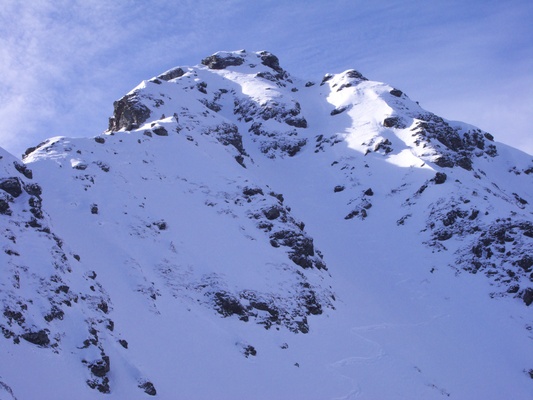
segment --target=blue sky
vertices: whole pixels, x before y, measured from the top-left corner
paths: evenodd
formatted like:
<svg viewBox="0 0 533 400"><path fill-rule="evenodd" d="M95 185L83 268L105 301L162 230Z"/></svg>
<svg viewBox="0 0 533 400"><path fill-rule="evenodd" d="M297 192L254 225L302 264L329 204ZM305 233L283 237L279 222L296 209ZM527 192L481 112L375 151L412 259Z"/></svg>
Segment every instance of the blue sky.
<svg viewBox="0 0 533 400"><path fill-rule="evenodd" d="M533 154L533 72L533 2L529 0L494 1L490 0L377 1L347 0L261 0L175 0L33 0L29 2L3 0L0 15L0 146L19 156L26 148L52 136L94 136L104 131L113 109L112 103L142 81L174 66L198 64L201 59L219 50L269 50L279 57L281 65L294 76L318 80L327 72L336 73L353 67L372 80L386 82L401 89L425 108L445 118L468 122L492 133L498 140Z"/></svg>

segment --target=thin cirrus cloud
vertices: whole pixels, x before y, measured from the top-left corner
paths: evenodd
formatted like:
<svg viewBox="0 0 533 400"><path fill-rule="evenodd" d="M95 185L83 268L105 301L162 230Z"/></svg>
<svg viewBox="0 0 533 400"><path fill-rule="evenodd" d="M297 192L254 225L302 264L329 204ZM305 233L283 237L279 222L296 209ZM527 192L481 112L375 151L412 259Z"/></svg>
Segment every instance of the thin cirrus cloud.
<svg viewBox="0 0 533 400"><path fill-rule="evenodd" d="M399 87L425 108L449 119L463 120L489 131L499 140L533 153L533 139L529 133L527 117L533 108L533 36L529 21L533 20L533 3L518 0L503 3L491 0L464 2L456 0L431 2L405 1L372 2L340 0L329 2L309 0L251 2L242 0L210 1L118 0L110 3L99 0L37 0L25 3L14 0L4 0L0 14L0 145L18 156L26 148L52 136L94 136L106 129L113 102L139 83L173 66L197 64L202 58L218 50L270 50L279 57L282 65L294 75L310 79L320 79L323 73L355 68L371 79L383 81Z"/></svg>

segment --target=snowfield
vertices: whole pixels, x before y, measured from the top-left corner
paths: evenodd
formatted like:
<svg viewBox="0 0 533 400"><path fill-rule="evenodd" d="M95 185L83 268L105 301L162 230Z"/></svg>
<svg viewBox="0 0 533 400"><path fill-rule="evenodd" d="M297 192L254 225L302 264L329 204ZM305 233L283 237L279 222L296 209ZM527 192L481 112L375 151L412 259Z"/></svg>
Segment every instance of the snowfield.
<svg viewBox="0 0 533 400"><path fill-rule="evenodd" d="M118 101L107 132L92 138L55 137L27 151L22 161L2 150L0 157L1 280L0 399L232 399L528 399L533 397L533 332L530 305L533 301L533 157L495 141L491 134L461 122L448 121L425 110L399 89L367 79L354 69L325 77L310 83L291 76L270 52L217 52L196 66L175 68L142 83Z"/></svg>

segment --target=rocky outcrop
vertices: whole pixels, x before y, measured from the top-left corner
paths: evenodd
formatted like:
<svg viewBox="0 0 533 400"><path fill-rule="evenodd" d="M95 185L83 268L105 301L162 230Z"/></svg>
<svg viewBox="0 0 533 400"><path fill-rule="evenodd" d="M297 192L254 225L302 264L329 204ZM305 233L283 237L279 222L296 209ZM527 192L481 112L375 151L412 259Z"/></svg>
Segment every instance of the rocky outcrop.
<svg viewBox="0 0 533 400"><path fill-rule="evenodd" d="M486 227L473 226L469 229L473 234L474 239L469 247L463 249L459 258L458 263L463 269L474 274L483 273L492 281L493 285L500 288L499 295L509 295L521 297L526 305L531 305L531 293L533 289L533 258L530 252L533 245L533 224L528 221L512 221L499 219ZM471 219L471 214L466 218Z"/></svg>
<svg viewBox="0 0 533 400"><path fill-rule="evenodd" d="M302 273L296 272L296 276L298 283L291 287L292 294L285 296L274 295L270 293L263 293L253 290L243 290L237 293L231 293L226 290L221 290L214 286L208 288L205 292L205 296L212 305L217 313L224 317L235 317L244 322L253 321L268 330L273 327L284 327L295 333L308 333L310 329L308 316L322 314L325 308L333 308L332 299L319 294L319 289L311 285Z"/></svg>
<svg viewBox="0 0 533 400"><path fill-rule="evenodd" d="M280 103L276 101L269 101L259 104L255 101L250 99L235 100L234 114L239 115L239 119L242 119L246 122L256 121L256 123L259 123L258 119L265 121L272 120L299 128L307 128L307 121L301 114L301 107L299 103L295 101L293 101L286 103Z"/></svg>
<svg viewBox="0 0 533 400"><path fill-rule="evenodd" d="M426 113L419 116L416 127L412 129L418 137L417 146L422 142L427 142L431 144L436 151L434 158L435 164L441 167L450 168L457 166L467 170L472 170L473 160L476 157L485 156L494 157L498 154L496 148L492 143L487 144L487 140L492 142L492 136L477 129L464 132L460 129L452 126L442 118L430 113Z"/></svg>
<svg viewBox="0 0 533 400"><path fill-rule="evenodd" d="M119 100L114 102L114 111L113 116L109 120L108 132L114 132L123 129L127 131L139 128L143 123L147 121L151 114L150 109L145 105L143 103L138 92L134 92L123 97Z"/></svg>
<svg viewBox="0 0 533 400"><path fill-rule="evenodd" d="M203 134L210 135L214 136L222 145L227 146L232 146L236 149L238 154L234 158L245 168L244 157L248 156L243 146L242 137L236 125L228 123L222 123L222 124L211 127L203 131Z"/></svg>
<svg viewBox="0 0 533 400"><path fill-rule="evenodd" d="M224 69L231 66L239 66L243 64L246 58L242 55L239 55L235 53L229 52L219 52L203 59L201 63L211 69L219 70ZM241 53L245 53L245 51L241 51Z"/></svg>
<svg viewBox="0 0 533 400"><path fill-rule="evenodd" d="M157 78L162 80L167 81L184 76L185 72L182 68L178 67L169 70L157 76Z"/></svg>

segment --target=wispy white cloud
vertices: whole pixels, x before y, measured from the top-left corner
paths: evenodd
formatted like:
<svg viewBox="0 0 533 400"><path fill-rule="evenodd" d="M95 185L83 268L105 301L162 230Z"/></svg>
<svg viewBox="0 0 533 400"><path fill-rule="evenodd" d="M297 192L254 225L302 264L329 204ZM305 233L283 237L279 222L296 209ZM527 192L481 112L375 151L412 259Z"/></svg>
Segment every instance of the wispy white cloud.
<svg viewBox="0 0 533 400"><path fill-rule="evenodd" d="M173 66L196 64L204 57L218 50L248 49L273 51L279 57L283 66L295 75L317 79L324 73L356 68L372 79L385 81L398 86L428 109L448 118L465 120L493 132L497 138L533 152L533 143L525 116L532 109L533 31L530 22L533 18L533 3L517 0L503 3L491 0L421 2L416 0L379 2L340 0L330 2L307 0L250 2L245 0L178 0L117 0L112 2L100 0L34 0L30 2L3 0L0 14L0 145L18 154L27 147L53 135L84 136L96 135L105 129L112 110L112 103L139 82Z"/></svg>

